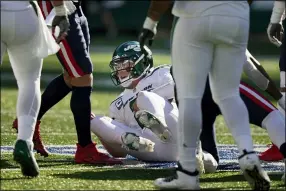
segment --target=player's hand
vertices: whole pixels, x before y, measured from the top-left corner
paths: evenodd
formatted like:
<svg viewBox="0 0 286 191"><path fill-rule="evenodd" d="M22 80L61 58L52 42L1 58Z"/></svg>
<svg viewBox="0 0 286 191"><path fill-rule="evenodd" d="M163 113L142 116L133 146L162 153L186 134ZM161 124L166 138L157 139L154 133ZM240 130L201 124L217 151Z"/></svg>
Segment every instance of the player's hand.
<svg viewBox="0 0 286 191"><path fill-rule="evenodd" d="M140 44L141 48L141 50L144 50L143 46L145 45L146 41L150 41L148 43L149 46L152 46L153 41L155 36L157 32L157 26L158 22L157 21L153 21L151 18L147 17L143 25L143 28L139 35L138 40Z"/></svg>
<svg viewBox="0 0 286 191"><path fill-rule="evenodd" d="M269 37L270 42L279 47L281 46L282 42L283 35L284 31L282 24L278 23L270 23L267 29L268 39Z"/></svg>
<svg viewBox="0 0 286 191"><path fill-rule="evenodd" d="M60 30L59 34L56 40L57 43L61 42L67 35L70 25L68 18L68 16L67 15L61 16L56 15L53 20L52 23L52 31L55 31L55 27L58 26Z"/></svg>

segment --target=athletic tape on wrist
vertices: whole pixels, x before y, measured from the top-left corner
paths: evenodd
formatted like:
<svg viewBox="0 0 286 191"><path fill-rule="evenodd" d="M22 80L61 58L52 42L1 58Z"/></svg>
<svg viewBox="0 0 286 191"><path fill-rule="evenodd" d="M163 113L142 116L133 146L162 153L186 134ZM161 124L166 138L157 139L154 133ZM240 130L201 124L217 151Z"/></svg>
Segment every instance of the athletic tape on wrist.
<svg viewBox="0 0 286 191"><path fill-rule="evenodd" d="M66 6L63 4L64 5L56 6L54 8L55 12L57 16L63 16L67 15L68 11Z"/></svg>
<svg viewBox="0 0 286 191"><path fill-rule="evenodd" d="M283 15L285 11L285 1L276 1L275 0L274 5L270 21L272 23L281 23L283 18Z"/></svg>
<svg viewBox="0 0 286 191"><path fill-rule="evenodd" d="M150 18L148 16L145 20L144 25L143 23L143 28L148 29L152 31L155 31L156 27L157 27L158 21L154 21Z"/></svg>

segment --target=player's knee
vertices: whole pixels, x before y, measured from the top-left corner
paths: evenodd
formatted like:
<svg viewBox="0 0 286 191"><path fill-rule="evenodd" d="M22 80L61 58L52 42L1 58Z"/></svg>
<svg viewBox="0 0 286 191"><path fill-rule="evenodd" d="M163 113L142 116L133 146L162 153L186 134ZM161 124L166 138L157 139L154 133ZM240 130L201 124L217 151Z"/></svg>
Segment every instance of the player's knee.
<svg viewBox="0 0 286 191"><path fill-rule="evenodd" d="M215 103L219 105L221 103L225 100L236 97L239 97L239 91L235 92L237 91L227 91L229 92L221 93L212 92L212 97Z"/></svg>
<svg viewBox="0 0 286 191"><path fill-rule="evenodd" d="M92 73L90 74L86 74L80 77L75 78L71 78L71 82L70 80L72 86L80 87L91 86L93 85L93 75Z"/></svg>
<svg viewBox="0 0 286 191"><path fill-rule="evenodd" d="M69 88L72 88L71 82L71 78L68 73L69 72L65 71L63 73L63 77L66 84Z"/></svg>
<svg viewBox="0 0 286 191"><path fill-rule="evenodd" d="M137 104L140 109L140 105L144 106L146 103L151 102L162 103L164 102L164 98L163 98L157 94L152 92L144 91L140 91L137 96Z"/></svg>
<svg viewBox="0 0 286 191"><path fill-rule="evenodd" d="M39 87L40 85L40 76L38 77L30 77L26 76L25 78L24 76L19 79L17 79L18 88L20 89L24 88L27 89L29 87L34 86Z"/></svg>
<svg viewBox="0 0 286 191"><path fill-rule="evenodd" d="M112 121L113 120L109 117L105 116L95 116L95 117L91 119L90 124L91 124L90 128L91 126L91 131L97 135L98 136L100 136L100 129L101 129L105 127L107 123L111 123Z"/></svg>

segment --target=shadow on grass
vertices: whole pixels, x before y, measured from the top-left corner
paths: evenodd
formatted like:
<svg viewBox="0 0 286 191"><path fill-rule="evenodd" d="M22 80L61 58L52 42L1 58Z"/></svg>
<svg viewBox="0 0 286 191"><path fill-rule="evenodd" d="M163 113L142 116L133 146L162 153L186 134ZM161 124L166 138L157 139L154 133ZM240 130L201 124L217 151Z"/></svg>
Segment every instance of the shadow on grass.
<svg viewBox="0 0 286 191"><path fill-rule="evenodd" d="M37 159L37 162L40 168L45 167L53 167L67 165L73 165L75 164L73 158L68 158L66 159L59 159L61 160L53 159ZM0 168L3 169L15 169L19 168L19 165L15 162L11 160L13 159L9 160L5 159L1 159L0 162Z"/></svg>
<svg viewBox="0 0 286 191"><path fill-rule="evenodd" d="M232 182L245 181L245 180L244 176L240 174L230 175L224 175L224 173L229 174L229 170L228 172L220 172L220 177L212 176L214 177L201 178L201 182ZM269 174L270 179L273 181L280 181L282 176L282 174Z"/></svg>
<svg viewBox="0 0 286 191"><path fill-rule="evenodd" d="M6 159L1 159L0 162L0 168L3 169L7 169L18 168L18 166L16 166L16 163L14 164L10 161Z"/></svg>
<svg viewBox="0 0 286 191"><path fill-rule="evenodd" d="M108 170L110 169L103 169L98 172L98 168L97 171L93 171L77 172L67 174L61 173L63 174L54 174L55 177L60 178L67 179L65 178L72 179L97 180L111 180L109 181L116 180L154 180L160 177L165 177L173 175L174 170L170 169L114 169ZM200 183L215 183L213 182L220 183L224 182L228 183L235 182L245 182L245 178L241 175L225 175L230 172L220 172L220 177L216 177L214 176L210 178L209 177L200 179ZM236 189L251 190L243 186L239 187L222 187L214 189L208 187L202 190L213 190L232 189ZM282 175L274 174L269 175L272 181L280 181ZM281 184L271 187L276 190L286 187Z"/></svg>
<svg viewBox="0 0 286 191"><path fill-rule="evenodd" d="M153 180L160 177L163 177L172 175L174 171L169 169L117 169L112 169L110 170L108 169L100 171L99 172L97 168L97 171L92 171L78 172L66 174L54 174L53 176L60 178L82 179L89 180Z"/></svg>

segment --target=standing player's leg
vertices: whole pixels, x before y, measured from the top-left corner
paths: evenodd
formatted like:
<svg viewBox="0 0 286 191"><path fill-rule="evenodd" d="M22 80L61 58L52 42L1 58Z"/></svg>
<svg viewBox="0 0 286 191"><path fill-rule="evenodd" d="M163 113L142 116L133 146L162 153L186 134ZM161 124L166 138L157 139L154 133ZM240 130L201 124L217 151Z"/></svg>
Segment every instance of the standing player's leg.
<svg viewBox="0 0 286 191"><path fill-rule="evenodd" d="M34 9L31 8L24 11L14 12L5 12L8 14L1 13L1 19L10 18L14 18L13 24L5 24L1 22L1 28L11 28L9 35L2 39L9 39L6 43L9 57L15 77L17 81L18 88L17 109L17 116L19 120L19 131L13 154L14 156L14 160L20 164L23 175L28 176L37 176L39 172L38 166L34 157L33 150L33 144L32 139L37 116L39 111L41 98L40 85L40 79L43 59L39 58L32 54L32 46L38 46L35 37L40 29L39 28L38 19ZM24 28L22 24L29 25L29 28Z"/></svg>
<svg viewBox="0 0 286 191"><path fill-rule="evenodd" d="M210 83L214 101L218 104L226 122L226 123L232 134L238 147L240 155L239 160L240 166L251 187L258 189L261 188L269 189L270 185L270 181L268 176L261 167L259 159L253 150L253 144L250 129L248 113L247 109L240 96L239 95L239 87L242 70L245 59L245 52L247 47L249 22L239 18L224 18L222 25L218 24L222 17L218 16L213 18L213 22L217 23L212 32L214 35L212 40L218 42L214 51L214 59L212 69L210 73ZM232 30L228 31L225 31L225 26L233 28L239 28L235 34ZM222 33L225 35L221 38Z"/></svg>
<svg viewBox="0 0 286 191"><path fill-rule="evenodd" d="M210 70L212 59L213 45L205 41L206 31L204 27L208 25L208 21L206 17L200 18L179 18L175 27L172 43L172 55L173 75L176 83L177 97L179 104L178 135L179 158L178 163L178 167L176 171L176 176L172 178L172 181L162 178L155 180L155 185L161 188L178 188L199 189L198 177L199 173L197 169L196 154L200 134L202 125L202 119L201 102L203 95L208 74Z"/></svg>
<svg viewBox="0 0 286 191"><path fill-rule="evenodd" d="M21 53L18 52L17 56L13 56L17 53L16 52L8 50L10 61L11 62L14 74L17 80L18 88L17 112L18 124L18 133L17 140L14 151L14 159L22 165L22 173L27 176L37 176L39 173L38 166L34 157L33 151L34 145L32 141L36 120L40 106L41 99L40 82L40 78L43 60L38 58L30 58L29 59L30 55L25 55L21 58ZM25 150L25 145L21 140L27 141L27 145L30 151L29 155L23 155L23 150Z"/></svg>
<svg viewBox="0 0 286 191"><path fill-rule="evenodd" d="M201 105L202 111L202 129L200 137L201 145L203 153L203 158L204 168L206 173L215 171L219 162L219 158L218 151L216 144L215 125L216 116L220 114L220 111L218 107L214 102L212 99L212 97L209 85L209 81L207 79L205 90L202 101L202 107ZM174 86L174 90L175 100L176 104L178 105L177 93L176 86ZM173 77L172 66L171 68L171 74Z"/></svg>
<svg viewBox="0 0 286 191"><path fill-rule="evenodd" d="M221 114L219 107L218 107L214 101L213 101L209 83L209 79L206 84L206 86L204 94L202 101L202 120L203 118L202 126L202 130L200 138L202 143L202 148L203 150L208 152L209 153L216 159L217 163L219 163L219 159L218 150L216 145L215 124L216 117Z"/></svg>
<svg viewBox="0 0 286 191"><path fill-rule="evenodd" d="M93 81L93 67L88 50L90 39L84 39L89 37L88 30L82 30L87 28L87 22L86 18L83 14L80 7L79 7L76 12L69 16L70 24L71 24L69 33L65 40L62 41L61 48L59 55L60 60L68 74L72 91L70 103L70 107L73 113L78 139L77 150L75 156L76 163L115 163L121 163L121 161L110 159L109 157L98 152L91 138L90 124L91 104L90 96L92 91Z"/></svg>

